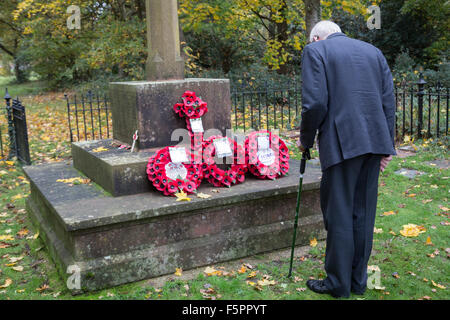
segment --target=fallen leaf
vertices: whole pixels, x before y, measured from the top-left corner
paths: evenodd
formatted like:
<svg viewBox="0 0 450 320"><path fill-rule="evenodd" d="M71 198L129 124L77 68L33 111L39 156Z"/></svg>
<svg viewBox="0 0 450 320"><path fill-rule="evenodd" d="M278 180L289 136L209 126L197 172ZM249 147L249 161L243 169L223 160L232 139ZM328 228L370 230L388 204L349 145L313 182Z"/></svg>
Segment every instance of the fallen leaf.
<svg viewBox="0 0 450 320"><path fill-rule="evenodd" d="M102 147L98 147L98 148L92 150L92 152L96 153L101 152L107 151L109 150L105 148L101 146Z"/></svg>
<svg viewBox="0 0 450 320"><path fill-rule="evenodd" d="M318 243L316 238L314 238L310 240L310 246L312 247L316 247Z"/></svg>
<svg viewBox="0 0 450 320"><path fill-rule="evenodd" d="M15 238L10 235L0 235L0 241L8 241L15 240L13 239Z"/></svg>
<svg viewBox="0 0 450 320"><path fill-rule="evenodd" d="M17 235L22 236L22 237L28 234L29 232L29 230L25 228L26 229L23 229L18 232L17 231Z"/></svg>
<svg viewBox="0 0 450 320"><path fill-rule="evenodd" d="M175 195L177 198L176 202L177 201L191 201L191 198L187 197L187 195L184 191L180 191L180 192L175 193Z"/></svg>
<svg viewBox="0 0 450 320"><path fill-rule="evenodd" d="M274 285L276 284L275 280L262 279L264 280L259 280L257 281L258 285L263 286Z"/></svg>
<svg viewBox="0 0 450 320"><path fill-rule="evenodd" d="M47 284L43 284L41 287L37 288L36 287L36 291L37 291L41 292L50 288Z"/></svg>
<svg viewBox="0 0 450 320"><path fill-rule="evenodd" d="M383 232L382 228L378 228L374 227L374 233L378 234L383 233Z"/></svg>
<svg viewBox="0 0 450 320"><path fill-rule="evenodd" d="M175 276L176 275L177 276L181 276L182 274L182 270L183 272L182 268L176 268Z"/></svg>
<svg viewBox="0 0 450 320"><path fill-rule="evenodd" d="M22 272L24 268L22 267L24 266L16 266L18 267L13 267L12 269L19 272Z"/></svg>
<svg viewBox="0 0 450 320"><path fill-rule="evenodd" d="M401 226L404 228L401 231L400 229L400 234L404 236L405 237L416 237L421 233L425 232L427 230L422 226L418 226L414 224L409 224Z"/></svg>
<svg viewBox="0 0 450 320"><path fill-rule="evenodd" d="M195 195L199 198L206 199L212 197L211 195L203 193L198 193Z"/></svg>
<svg viewBox="0 0 450 320"><path fill-rule="evenodd" d="M433 286L437 287L441 289L446 289L446 287L438 283L435 283L432 279L431 281L433 285Z"/></svg>
<svg viewBox="0 0 450 320"><path fill-rule="evenodd" d="M301 287L303 288L296 288L296 291L303 292L307 289L305 288Z"/></svg>
<svg viewBox="0 0 450 320"><path fill-rule="evenodd" d="M429 235L426 240L426 245L433 245L432 240L431 242L431 238Z"/></svg>
<svg viewBox="0 0 450 320"><path fill-rule="evenodd" d="M10 257L9 260L11 263L14 263L22 260L23 258L23 256L18 256L20 257Z"/></svg>
<svg viewBox="0 0 450 320"><path fill-rule="evenodd" d="M421 201L423 202L421 203L426 204L430 202L434 200L432 199L426 199Z"/></svg>
<svg viewBox="0 0 450 320"><path fill-rule="evenodd" d="M391 210L392 211L383 212L382 215L385 216L394 215L397 213L395 211Z"/></svg>
<svg viewBox="0 0 450 320"><path fill-rule="evenodd" d="M4 281L6 282L2 285L0 285L0 288L5 288L9 287L12 283L12 280L9 278L8 278Z"/></svg>
<svg viewBox="0 0 450 320"><path fill-rule="evenodd" d="M238 273L240 273L241 274L246 272L247 270L247 269L243 264L240 269L239 268Z"/></svg>

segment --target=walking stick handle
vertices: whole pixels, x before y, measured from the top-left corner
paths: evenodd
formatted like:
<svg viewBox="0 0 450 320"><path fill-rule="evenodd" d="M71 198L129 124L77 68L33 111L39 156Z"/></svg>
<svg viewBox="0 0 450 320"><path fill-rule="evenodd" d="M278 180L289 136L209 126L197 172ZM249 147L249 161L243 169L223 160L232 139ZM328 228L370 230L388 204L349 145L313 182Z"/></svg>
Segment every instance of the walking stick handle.
<svg viewBox="0 0 450 320"><path fill-rule="evenodd" d="M309 149L307 149L302 153L302 157L300 167L300 174L304 175L306 164L306 160L310 160L311 158Z"/></svg>

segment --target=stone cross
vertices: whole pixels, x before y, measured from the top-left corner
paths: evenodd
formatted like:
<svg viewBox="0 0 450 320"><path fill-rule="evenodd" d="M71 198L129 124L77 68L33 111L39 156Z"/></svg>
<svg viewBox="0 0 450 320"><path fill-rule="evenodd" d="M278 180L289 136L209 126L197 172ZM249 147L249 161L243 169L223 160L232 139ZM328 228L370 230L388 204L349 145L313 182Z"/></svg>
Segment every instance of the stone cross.
<svg viewBox="0 0 450 320"><path fill-rule="evenodd" d="M178 15L177 0L146 0L147 40L149 52L146 67L146 77L148 81L179 79L184 79L184 62L180 52L180 41Z"/></svg>

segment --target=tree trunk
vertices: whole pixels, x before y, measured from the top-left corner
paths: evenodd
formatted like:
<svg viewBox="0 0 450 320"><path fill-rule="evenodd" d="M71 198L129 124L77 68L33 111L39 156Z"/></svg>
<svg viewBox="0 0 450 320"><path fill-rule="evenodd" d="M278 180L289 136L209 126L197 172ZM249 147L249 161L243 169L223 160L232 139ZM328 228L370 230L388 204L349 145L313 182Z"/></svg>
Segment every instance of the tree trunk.
<svg viewBox="0 0 450 320"><path fill-rule="evenodd" d="M306 34L308 41L309 39L310 33L315 24L321 21L321 13L320 0L303 0L303 1L305 5L305 14L306 30Z"/></svg>

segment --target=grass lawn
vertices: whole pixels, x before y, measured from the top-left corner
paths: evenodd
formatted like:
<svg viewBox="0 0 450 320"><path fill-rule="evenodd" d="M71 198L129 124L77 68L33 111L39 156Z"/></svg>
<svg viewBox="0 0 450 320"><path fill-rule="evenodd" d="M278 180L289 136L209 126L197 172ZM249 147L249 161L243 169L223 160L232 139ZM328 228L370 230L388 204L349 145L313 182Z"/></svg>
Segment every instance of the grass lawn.
<svg viewBox="0 0 450 320"><path fill-rule="evenodd" d="M292 280L287 279L289 258L282 258L253 264L229 269L220 269L216 266L217 271L213 276L201 272L191 280L185 280L174 274L162 286L154 287L146 280L84 295L72 296L59 276L42 241L32 228L25 211L25 200L29 193L29 184L17 162L0 162L0 299L204 299L334 299L330 296L316 294L306 289L306 281L311 278L324 278L324 242L319 242L318 246L310 246L305 254L295 258ZM415 155L405 158L395 157L379 180L379 195L373 253L368 265L379 267L380 273L379 288L368 290L364 296L353 296L349 299L449 299L450 272L449 215L450 170L427 164L431 160L448 158L449 138L438 141L419 141L414 144L418 150ZM70 158L70 146L66 127L64 104L61 93L49 93L42 96L29 96L26 101L32 159L35 163L66 160ZM422 232L415 237L406 237L400 234L403 225L414 224L420 226ZM412 179L393 173L401 168L415 169L425 173ZM19 85L16 90L23 90L24 94L31 93ZM292 157L299 158L300 154L293 150ZM5 83L0 77L0 88ZM11 92L17 88L12 85Z"/></svg>

